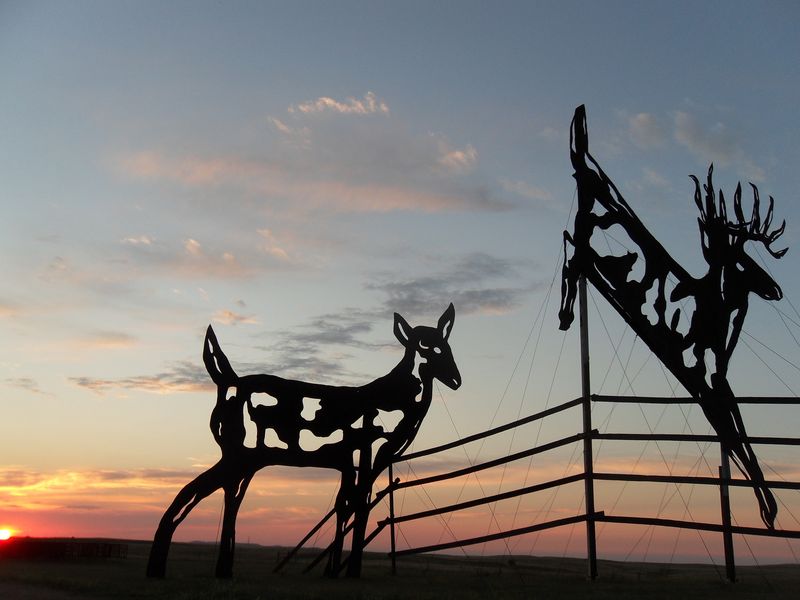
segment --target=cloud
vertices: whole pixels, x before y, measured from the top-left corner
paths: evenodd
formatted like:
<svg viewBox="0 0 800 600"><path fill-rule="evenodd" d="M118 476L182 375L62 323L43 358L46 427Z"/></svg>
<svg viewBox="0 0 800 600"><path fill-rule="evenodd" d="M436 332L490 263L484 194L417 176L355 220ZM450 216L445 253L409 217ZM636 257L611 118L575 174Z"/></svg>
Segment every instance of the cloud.
<svg viewBox="0 0 800 600"><path fill-rule="evenodd" d="M685 112L679 111L674 114L674 135L677 142L685 146L694 154L723 166L730 164L741 151L738 139L723 123L718 122L708 129L696 117Z"/></svg>
<svg viewBox="0 0 800 600"><path fill-rule="evenodd" d="M9 499L2 503L7 505L9 500L33 509L43 509L49 504L64 507L75 506L76 489L85 494L110 493L116 492L126 494L135 489L141 493L140 502L153 490L168 491L193 479L197 474L195 470L173 469L92 470L81 471L65 469L48 472L35 471L18 466L0 467L0 496ZM95 504L79 503L83 510Z"/></svg>
<svg viewBox="0 0 800 600"><path fill-rule="evenodd" d="M134 266L144 270L145 274L152 274L154 269L162 272L171 277L194 279L245 279L253 276L259 271L272 265L264 263L243 264L232 251L217 249L209 251L197 239L187 238L178 244L174 242L159 242L153 241L149 244L126 244L127 261ZM128 269L129 276L142 276L141 270Z"/></svg>
<svg viewBox="0 0 800 600"><path fill-rule="evenodd" d="M350 97L343 102L338 101L331 98L323 96L311 101L304 102L288 107L288 113L316 114L325 113L332 113L354 115L385 114L389 114L389 106L383 101L378 99L372 91L366 93L363 99L357 99Z"/></svg>
<svg viewBox="0 0 800 600"><path fill-rule="evenodd" d="M267 119L275 128L276 130L285 135L290 136L294 136L307 137L310 133L310 129L307 127L295 128L291 127L279 119L271 116Z"/></svg>
<svg viewBox="0 0 800 600"><path fill-rule="evenodd" d="M15 378L9 378L5 379L6 384L22 389L32 393L48 396L52 396L53 394L43 391L36 380L26 377L19 377Z"/></svg>
<svg viewBox="0 0 800 600"><path fill-rule="evenodd" d="M220 309L213 315L212 319L225 325L250 324L257 324L258 320L254 316L242 315L226 309Z"/></svg>
<svg viewBox="0 0 800 600"><path fill-rule="evenodd" d="M376 345L367 343L359 338L363 335L369 333L372 329L372 322L376 316L375 312L370 312L350 309L338 314L326 314L314 318L304 326L305 331L291 335L291 342L296 345L313 346L318 344L327 345L340 345L370 349L374 349Z"/></svg>
<svg viewBox="0 0 800 600"><path fill-rule="evenodd" d="M49 285L57 284L70 286L81 291L88 291L101 296L126 297L134 293L129 284L131 275L127 270L116 268L110 270L96 264L90 268L75 265L72 260L56 255L38 274L39 279Z"/></svg>
<svg viewBox="0 0 800 600"><path fill-rule="evenodd" d="M763 181L765 176L765 170L751 159L743 148L740 136L725 124L719 121L707 128L696 116L682 111L677 111L674 115L674 136L676 141L705 162L712 162L716 165L723 167L735 164L744 176L750 181L759 182Z"/></svg>
<svg viewBox="0 0 800 600"><path fill-rule="evenodd" d="M137 245L143 245L148 246L152 244L154 240L150 237L145 235L138 236L134 236L123 238L120 242L124 244Z"/></svg>
<svg viewBox="0 0 800 600"><path fill-rule="evenodd" d="M270 352L272 360L258 366L261 372L278 373L283 375L328 381L332 383L351 383L364 377L347 369L345 363L349 355L341 351L342 347L375 350L382 348L382 345L368 342L361 338L372 331L373 324L378 317L377 312L352 309L346 309L337 314L330 313L312 318L305 324L290 331L279 331L274 334L275 342L258 348Z"/></svg>
<svg viewBox="0 0 800 600"><path fill-rule="evenodd" d="M659 121L655 116L649 113L639 113L628 117L628 128L629 134L634 144L642 148L650 148L662 145L667 140L667 130Z"/></svg>
<svg viewBox="0 0 800 600"><path fill-rule="evenodd" d="M478 155L476 150L473 146L468 144L464 149L451 149L444 140L440 140L439 145L440 156L438 160L439 164L445 168L457 172L466 172L472 169L477 162Z"/></svg>
<svg viewBox="0 0 800 600"><path fill-rule="evenodd" d="M521 285L519 267L528 265L522 262L499 258L483 253L474 253L452 260L448 268L429 276L404 279L384 274L376 274L365 287L369 290L380 292L383 296L381 303L373 308L359 309L347 308L337 313L329 313L312 318L305 324L290 331L275 332L275 343L258 348L272 353L272 361L258 367L272 373L297 373L306 379L310 376L323 377L327 380L349 382L362 377L344 368L344 362L350 355L341 352L341 348L351 348L363 351L383 350L388 344L368 340L377 322L386 328L386 338L392 324L386 322L393 312L399 312L411 320L417 317L430 320L432 311L438 315L453 301L458 314L482 313L487 314L503 314L515 309L537 284ZM514 284L500 285L496 284L510 281Z"/></svg>
<svg viewBox="0 0 800 600"><path fill-rule="evenodd" d="M269 255L282 261L290 262L289 254L280 244L271 229L263 229L258 229L257 232L263 241L261 247L262 250Z"/></svg>
<svg viewBox="0 0 800 600"><path fill-rule="evenodd" d="M18 306L14 304L7 301L0 299L0 319L5 318L10 318L16 316L21 312Z"/></svg>
<svg viewBox="0 0 800 600"><path fill-rule="evenodd" d="M545 126L539 133L539 136L544 139L548 141L562 141L567 137L567 133L565 131L561 131L549 126Z"/></svg>
<svg viewBox="0 0 800 600"><path fill-rule="evenodd" d="M666 188L670 187L668 181L660 174L651 168L645 167L643 170L643 181L647 184L654 187Z"/></svg>
<svg viewBox="0 0 800 600"><path fill-rule="evenodd" d="M146 170L139 169L140 158L123 159L119 164L125 172L136 177L165 180L188 186L231 186L248 195L255 193L266 201L282 205L284 209L319 210L342 213L382 213L400 211L438 212L462 210L485 210L492 211L508 209L509 205L489 197L482 191L456 192L448 190L378 182L357 182L358 177L313 179L313 169L303 173L291 173L277 163L242 160L231 158L216 159L188 158L175 160L153 153L148 153ZM465 169L471 161L470 152L463 151L464 157L444 157L454 166L460 164ZM440 167L441 155L432 162Z"/></svg>
<svg viewBox="0 0 800 600"><path fill-rule="evenodd" d="M138 343L138 338L123 332L113 331L98 331L89 335L81 340L81 345L94 348L105 349L126 348L134 346Z"/></svg>
<svg viewBox="0 0 800 600"><path fill-rule="evenodd" d="M155 375L147 376L138 376L115 379L104 379L85 376L68 378L72 383L99 394L105 393L112 389L127 389L159 394L165 394L177 392L194 392L215 390L215 388L204 368L188 361L183 361L174 365L171 369Z"/></svg>
<svg viewBox="0 0 800 600"><path fill-rule="evenodd" d="M474 253L456 260L449 269L433 275L408 279L389 279L369 284L367 288L379 290L386 295L384 306L388 309L414 315L426 314L432 305L445 307L452 301L461 314L477 313L492 314L508 313L519 305L523 296L536 286L503 285L488 285L491 280L519 280L518 262L499 258L483 253Z"/></svg>
<svg viewBox="0 0 800 600"><path fill-rule="evenodd" d="M184 247L187 253L192 256L202 256L203 252L200 243L195 240L190 238L184 241Z"/></svg>
<svg viewBox="0 0 800 600"><path fill-rule="evenodd" d="M275 117L269 116L266 120L283 136L284 141L302 148L308 148L310 144L311 129L307 126L297 127L293 127L287 124L283 121Z"/></svg>
<svg viewBox="0 0 800 600"><path fill-rule="evenodd" d="M553 198L551 193L543 189L520 180L514 181L506 179L500 179L500 185L505 191L513 193L525 198L543 203L550 204Z"/></svg>
<svg viewBox="0 0 800 600"><path fill-rule="evenodd" d="M480 185L471 174L478 162L478 149L472 144L453 144L442 134L418 134L396 119L312 119L317 113L365 114L388 113L388 107L371 93L362 98L340 102L326 97L292 106L286 118L266 117L269 127L281 135L278 145L267 135L262 146L246 155L234 153L222 154L212 150L191 155L148 150L118 157L116 168L126 176L224 193L226 197L226 216L236 210L246 213L249 223L254 215L306 216L310 212L347 213L384 213L400 211L436 212L457 211L497 211L512 208L512 204L490 196L485 185ZM194 194L200 203L209 196Z"/></svg>

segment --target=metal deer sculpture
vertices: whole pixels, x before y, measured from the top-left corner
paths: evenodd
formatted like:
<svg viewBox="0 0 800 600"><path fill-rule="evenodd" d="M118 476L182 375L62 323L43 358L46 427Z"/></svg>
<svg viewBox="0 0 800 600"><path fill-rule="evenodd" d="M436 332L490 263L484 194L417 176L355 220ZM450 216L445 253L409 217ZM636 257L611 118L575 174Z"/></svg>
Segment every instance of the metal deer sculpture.
<svg viewBox="0 0 800 600"><path fill-rule="evenodd" d="M787 250L772 250L772 244L783 234L785 223L772 230L773 197L762 221L758 189L753 185L753 209L749 219L745 218L741 204L742 188L738 185L733 198L734 221L730 219L723 191L716 194L712 183L713 165L709 169L703 191L696 177L694 199L700 213L698 220L703 256L708 265L708 273L696 279L674 260L646 228L589 152L585 108L581 106L576 109L571 128L571 159L577 184L578 206L573 233L564 232L565 258L562 276L562 300L560 314L560 328L565 331L572 323L577 280L584 275L698 402L720 439L723 448L746 477L753 482L762 520L768 528L773 528L777 510L775 499L766 484L756 456L748 441L742 416L727 377L730 360L739 337L748 308L748 297L752 292L768 301L782 298L781 288L745 251L746 241L761 243L774 258L781 258ZM605 230L615 225L621 226L639 251L618 255L600 254L590 241L595 229ZM687 332L679 331L680 307L667 316L668 302L694 301ZM655 295L650 319L643 310L648 292ZM633 276L633 265L640 259L644 260L644 273L640 279ZM707 350L714 359L708 366L705 361ZM572 257L566 257L570 245L573 249Z"/></svg>
<svg viewBox="0 0 800 600"><path fill-rule="evenodd" d="M235 544L235 525L237 514L250 482L257 471L271 465L330 468L341 472L341 483L335 502L337 522L333 548L329 558L328 572L335 576L340 570L345 532L352 517L351 551L347 567L348 576L359 576L373 483L388 466L392 458L404 452L414 439L431 404L434 378L455 391L462 383L448 341L456 316L451 303L434 327L411 327L401 315L394 314L394 334L405 349L402 360L387 374L361 387L339 387L289 380L266 374L238 376L220 347L212 328L208 327L203 350L204 363L217 388L217 400L211 416L211 431L222 452L220 461L182 488L163 516L154 537L147 568L148 577L162 577L165 573L167 556L174 531L198 503L219 489L224 489L224 509L216 577L231 577ZM257 428L256 447L245 447L245 411ZM381 416L399 410L401 415L394 428L385 428ZM273 398L271 405L255 405L252 398L258 392ZM317 449L303 449L301 437L316 439ZM281 442L267 446L266 433L272 429ZM310 419L305 406L308 399L316 410Z"/></svg>

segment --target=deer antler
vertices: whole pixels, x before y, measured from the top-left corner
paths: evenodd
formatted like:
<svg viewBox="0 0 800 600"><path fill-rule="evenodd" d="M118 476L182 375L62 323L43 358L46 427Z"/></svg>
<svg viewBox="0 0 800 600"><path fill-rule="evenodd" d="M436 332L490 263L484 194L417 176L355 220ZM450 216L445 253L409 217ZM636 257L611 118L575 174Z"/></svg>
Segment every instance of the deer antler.
<svg viewBox="0 0 800 600"><path fill-rule="evenodd" d="M786 224L785 219L779 227L770 232L769 229L772 223L774 210L774 198L770 195L768 209L762 225L760 210L760 200L759 191L756 185L750 183L754 196L752 215L749 221L745 221L741 205L741 184L738 184L734 197L734 209L737 219L737 223L730 223L733 235L741 237L743 242L749 240L763 243L767 251L775 258L781 258L789 249L773 250L770 246L784 233Z"/></svg>
<svg viewBox="0 0 800 600"><path fill-rule="evenodd" d="M746 241L762 242L772 257L781 258L789 248L775 251L770 247L785 231L785 219L778 228L770 232L774 211L774 198L769 196L769 207L762 224L760 212L760 198L757 186L751 183L754 198L751 219L745 219L742 207L742 186L738 183L734 195L734 210L736 221L729 220L723 191L719 189L719 197L717 202L712 180L713 164L708 168L707 181L702 187L705 192L705 202L703 202L700 183L695 175L689 175L695 184L694 200L700 212L699 225L706 236L713 236L715 231L719 242L720 227L731 236L730 243L741 247ZM703 243L704 252L709 251L708 243L704 238Z"/></svg>

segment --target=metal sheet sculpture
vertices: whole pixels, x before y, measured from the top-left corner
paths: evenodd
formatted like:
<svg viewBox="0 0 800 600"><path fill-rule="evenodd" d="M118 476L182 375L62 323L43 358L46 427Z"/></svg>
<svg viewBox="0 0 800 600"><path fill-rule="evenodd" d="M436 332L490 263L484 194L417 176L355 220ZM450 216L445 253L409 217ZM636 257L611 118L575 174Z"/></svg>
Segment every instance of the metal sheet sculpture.
<svg viewBox="0 0 800 600"><path fill-rule="evenodd" d="M766 300L779 300L782 296L781 288L745 251L745 242L759 242L774 258L781 258L787 249L773 250L771 246L783 234L785 223L770 231L773 218L773 197L762 222L758 189L753 184L753 207L751 217L746 219L741 206L742 186L737 186L733 200L734 221L729 218L723 191L716 194L712 183L713 165L709 168L703 194L697 177L691 176L695 184L694 200L700 212L698 220L703 256L708 265L708 273L696 279L674 260L645 226L589 152L585 107L576 108L571 127L571 159L577 184L578 207L572 235L564 231L565 256L562 274L561 330L567 330L572 322L577 280L584 275L698 402L720 439L722 447L746 477L753 482L762 520L768 528L773 528L777 510L775 499L766 484L756 456L748 441L744 423L727 375L731 357L738 340L747 311L749 294L754 293ZM606 230L615 225L621 226L638 249L620 256L600 253L590 242L596 229ZM667 317L668 300L672 302L694 301L688 332L679 331L680 307ZM644 263L644 272L640 280L632 276L633 266L640 258ZM644 311L648 293L656 297L651 306L655 318L648 318ZM707 366L705 360L708 350L713 356L713 364ZM566 258L570 245L573 249L571 258Z"/></svg>
<svg viewBox="0 0 800 600"><path fill-rule="evenodd" d="M336 577L342 564L342 550L349 519L353 519L350 557L347 566L347 576L359 576L373 483L389 465L392 458L403 453L413 441L431 404L434 378L455 391L462 383L448 341L456 316L451 303L440 318L436 327L410 326L402 316L394 314L394 334L405 349L402 359L388 374L360 387L339 387L289 380L266 374L238 376L220 347L212 327L207 328L202 360L217 388L217 401L211 415L211 431L222 452L220 461L184 487L163 515L154 537L147 568L147 576L164 577L169 548L174 531L198 503L217 490L224 489L224 509L216 577L232 577L237 513L251 480L257 471L271 465L330 468L341 472L341 483L335 502L337 522L333 549L329 557L327 572ZM245 447L245 410L257 429L256 447ZM402 415L393 429L384 428L381 415L399 410ZM300 439L304 432L323 444L316 450L304 449ZM255 405L251 396L262 392L274 399L272 405ZM307 418L303 407L307 399L319 405L313 417ZM273 429L281 444L267 445L266 432Z"/></svg>

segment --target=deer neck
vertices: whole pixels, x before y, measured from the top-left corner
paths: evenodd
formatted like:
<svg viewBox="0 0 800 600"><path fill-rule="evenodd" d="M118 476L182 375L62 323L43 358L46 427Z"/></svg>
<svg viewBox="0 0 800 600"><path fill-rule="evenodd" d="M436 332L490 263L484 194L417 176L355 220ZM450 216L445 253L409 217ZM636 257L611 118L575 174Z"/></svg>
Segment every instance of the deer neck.
<svg viewBox="0 0 800 600"><path fill-rule="evenodd" d="M427 364L414 349L407 349L403 357L390 374L395 381L395 385L404 389L407 387L413 395L413 400L417 402L425 402L429 403L432 397L433 378L426 370Z"/></svg>

